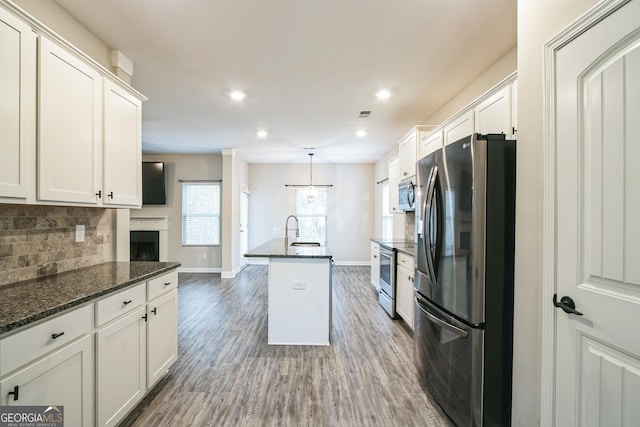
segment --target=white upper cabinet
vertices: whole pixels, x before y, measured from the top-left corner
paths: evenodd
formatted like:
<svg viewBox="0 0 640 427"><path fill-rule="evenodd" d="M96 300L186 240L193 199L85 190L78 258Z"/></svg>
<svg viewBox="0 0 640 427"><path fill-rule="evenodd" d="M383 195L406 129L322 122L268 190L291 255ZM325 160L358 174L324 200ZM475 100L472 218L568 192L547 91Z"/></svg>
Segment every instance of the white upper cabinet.
<svg viewBox="0 0 640 427"><path fill-rule="evenodd" d="M475 131L482 134L497 133L504 133L507 138L511 138L511 86L506 86L479 104L475 109Z"/></svg>
<svg viewBox="0 0 640 427"><path fill-rule="evenodd" d="M425 135L421 138L420 145L420 153L419 157L422 158L430 154L438 149L443 147L443 129L439 129L431 133Z"/></svg>
<svg viewBox="0 0 640 427"><path fill-rule="evenodd" d="M105 205L116 205L141 206L141 115L142 101L121 87L105 78L104 82L103 163L103 189L102 200Z"/></svg>
<svg viewBox="0 0 640 427"><path fill-rule="evenodd" d="M98 203L98 194L101 188L102 91L102 78L99 72L64 49L41 36L39 55L39 120L37 193L39 200L57 202L74 202L94 205Z"/></svg>
<svg viewBox="0 0 640 427"><path fill-rule="evenodd" d="M415 175L415 168L417 148L417 138L420 131L414 130L399 142L399 168L398 179L403 180Z"/></svg>
<svg viewBox="0 0 640 427"><path fill-rule="evenodd" d="M474 133L474 111L467 111L454 119L444 127L444 145L447 145Z"/></svg>
<svg viewBox="0 0 640 427"><path fill-rule="evenodd" d="M0 8L0 80L0 139L1 143L0 160L0 197L25 199L32 196L32 184L31 179L35 140L36 37L29 26Z"/></svg>
<svg viewBox="0 0 640 427"><path fill-rule="evenodd" d="M389 213L403 213L398 206L398 185L399 181L398 177L399 167L399 159L396 158L388 164L388 171L389 175L388 179L389 187Z"/></svg>

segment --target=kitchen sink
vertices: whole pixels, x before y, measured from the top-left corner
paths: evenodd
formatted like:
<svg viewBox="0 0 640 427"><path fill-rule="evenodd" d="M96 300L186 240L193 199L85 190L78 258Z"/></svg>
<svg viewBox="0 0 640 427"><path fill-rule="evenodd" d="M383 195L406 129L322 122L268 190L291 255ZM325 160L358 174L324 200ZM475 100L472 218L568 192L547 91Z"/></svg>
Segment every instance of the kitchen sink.
<svg viewBox="0 0 640 427"><path fill-rule="evenodd" d="M292 242L290 246L312 247L319 247L320 245L320 243L316 242Z"/></svg>

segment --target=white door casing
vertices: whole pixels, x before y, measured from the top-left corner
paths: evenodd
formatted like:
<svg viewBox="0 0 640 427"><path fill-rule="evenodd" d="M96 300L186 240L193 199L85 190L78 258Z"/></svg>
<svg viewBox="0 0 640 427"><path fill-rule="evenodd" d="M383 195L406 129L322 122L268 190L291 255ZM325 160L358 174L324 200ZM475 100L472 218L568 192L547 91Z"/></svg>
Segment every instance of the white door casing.
<svg viewBox="0 0 640 427"><path fill-rule="evenodd" d="M630 426L640 424L640 332L636 329L640 321L640 201L640 94L640 1L603 2L547 45L547 128L545 170L545 262L543 298L543 375L542 424L564 426L583 425ZM556 292L560 297L569 295L582 315L568 314L552 306L551 297Z"/></svg>

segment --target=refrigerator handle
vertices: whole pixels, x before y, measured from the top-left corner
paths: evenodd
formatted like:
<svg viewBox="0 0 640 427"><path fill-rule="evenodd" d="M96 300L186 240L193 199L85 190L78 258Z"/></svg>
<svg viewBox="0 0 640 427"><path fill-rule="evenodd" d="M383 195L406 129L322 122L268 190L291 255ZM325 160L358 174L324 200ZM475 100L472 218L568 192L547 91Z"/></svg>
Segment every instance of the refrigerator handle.
<svg viewBox="0 0 640 427"><path fill-rule="evenodd" d="M461 329L444 321L433 315L427 311L423 308L423 304L418 297L415 297L415 301L418 307L428 318L432 322L463 338L468 338L468 332Z"/></svg>
<svg viewBox="0 0 640 427"><path fill-rule="evenodd" d="M431 277L435 281L435 273L434 260L431 251L431 235L432 231L431 226L431 213L433 209L433 203L435 196L435 188L438 171L438 167L434 166L431 172L427 189L427 197L425 197L425 205L423 222L424 232L424 243L428 269Z"/></svg>

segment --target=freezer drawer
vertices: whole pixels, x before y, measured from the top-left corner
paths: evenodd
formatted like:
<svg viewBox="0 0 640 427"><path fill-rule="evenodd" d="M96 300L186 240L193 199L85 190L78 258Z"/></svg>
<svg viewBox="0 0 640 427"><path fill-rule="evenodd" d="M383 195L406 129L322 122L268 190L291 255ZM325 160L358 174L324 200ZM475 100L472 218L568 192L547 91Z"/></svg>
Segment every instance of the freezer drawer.
<svg viewBox="0 0 640 427"><path fill-rule="evenodd" d="M482 366L484 331L467 325L458 321L416 293L414 314L415 318L414 327L414 359L421 384L425 387L455 424L461 426L482 426Z"/></svg>

